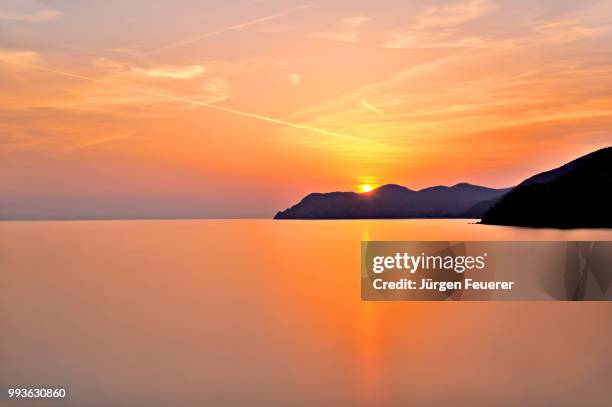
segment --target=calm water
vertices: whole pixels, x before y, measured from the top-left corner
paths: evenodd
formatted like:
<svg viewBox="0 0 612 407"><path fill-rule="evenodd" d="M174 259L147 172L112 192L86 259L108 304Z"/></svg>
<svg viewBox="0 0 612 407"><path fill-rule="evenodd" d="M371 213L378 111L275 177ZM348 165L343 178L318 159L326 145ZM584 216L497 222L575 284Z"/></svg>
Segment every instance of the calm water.
<svg viewBox="0 0 612 407"><path fill-rule="evenodd" d="M180 221L0 222L0 384L57 384L70 386L72 406L399 406L612 405L612 303L362 303L359 298L359 258L360 240L505 240L612 239L612 231L573 231L535 230L473 225L460 220L324 221L204 220Z"/></svg>

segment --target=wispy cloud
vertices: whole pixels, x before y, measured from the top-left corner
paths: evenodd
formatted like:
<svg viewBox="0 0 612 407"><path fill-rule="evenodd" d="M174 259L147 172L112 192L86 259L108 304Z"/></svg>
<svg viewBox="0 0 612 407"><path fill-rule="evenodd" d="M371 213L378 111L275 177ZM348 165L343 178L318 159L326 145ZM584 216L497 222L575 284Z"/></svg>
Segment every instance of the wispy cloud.
<svg viewBox="0 0 612 407"><path fill-rule="evenodd" d="M410 48L471 48L484 46L488 43L487 39L475 36L459 38L453 38L449 34L441 32L435 33L407 32L401 32L393 35L384 45L387 48L409 49Z"/></svg>
<svg viewBox="0 0 612 407"><path fill-rule="evenodd" d="M368 17L360 16L356 16L354 17L349 17L344 19L343 21L344 25L351 27L359 27L363 24L370 20Z"/></svg>
<svg viewBox="0 0 612 407"><path fill-rule="evenodd" d="M65 152L84 149L106 144L121 140L129 139L140 140L146 140L146 137L140 136L135 136L131 133L122 133L124 134L119 134L98 138L91 140L86 140L70 146L64 149Z"/></svg>
<svg viewBox="0 0 612 407"><path fill-rule="evenodd" d="M384 112L380 109L370 103L365 99L361 99L361 102L360 102L363 107L368 110L379 115L384 115Z"/></svg>
<svg viewBox="0 0 612 407"><path fill-rule="evenodd" d="M12 50L0 49L0 60L4 60L10 62L18 62L29 63L34 62L38 58L38 54L33 51L20 51Z"/></svg>
<svg viewBox="0 0 612 407"><path fill-rule="evenodd" d="M611 24L606 24L588 25L582 22L577 18L567 18L550 21L544 21L533 26L530 31L529 36L539 38L539 42L556 43L572 42L587 39L600 37L610 32L612 28Z"/></svg>
<svg viewBox="0 0 612 407"><path fill-rule="evenodd" d="M289 81L290 81L292 85L296 86L300 84L301 82L301 77L299 74L295 73L291 73L289 74L288 75Z"/></svg>
<svg viewBox="0 0 612 407"><path fill-rule="evenodd" d="M198 42L202 40L223 34L229 32L246 28L251 26L269 21L283 17L311 7L312 7L312 4L304 4L285 11L247 21L242 23L232 25L210 32L191 38L173 43L143 53L139 56L146 56L166 51Z"/></svg>
<svg viewBox="0 0 612 407"><path fill-rule="evenodd" d="M434 27L439 28L453 26L466 23L481 17L486 14L495 7L494 3L488 0L467 0L444 5L429 7L417 16L415 28L420 29Z"/></svg>
<svg viewBox="0 0 612 407"><path fill-rule="evenodd" d="M108 87L108 86L158 98L168 101L184 103L189 105L202 107L223 112L234 115L253 119L291 128L310 132L367 145L383 148L395 148L392 146L386 145L373 140L366 139L317 127L307 124L293 122L264 115L204 102L190 98L132 86L127 86L74 73L55 69L48 68L43 66L15 61L3 60L5 62L57 75L90 82Z"/></svg>
<svg viewBox="0 0 612 407"><path fill-rule="evenodd" d="M45 23L62 17L64 13L58 10L48 8L34 1L25 1L5 0L1 6L0 4L0 20L4 20L31 23Z"/></svg>
<svg viewBox="0 0 612 407"><path fill-rule="evenodd" d="M486 39L472 35L459 35L458 27L484 16L495 8L495 4L488 0L469 0L427 8L417 15L412 25L401 31L392 34L383 46L389 48L420 48L475 47L481 46L486 43Z"/></svg>
<svg viewBox="0 0 612 407"><path fill-rule="evenodd" d="M190 66L160 66L146 69L140 68L132 68L131 72L154 78L162 78L182 80L186 79L190 79L200 75L206 72L205 66L197 65L192 65Z"/></svg>
<svg viewBox="0 0 612 407"><path fill-rule="evenodd" d="M360 29L362 25L369 21L369 17L358 16L350 17L344 19L339 23L338 23L336 28L329 30L320 31L313 34L314 37L326 39L343 42L349 42L353 43L358 41Z"/></svg>
<svg viewBox="0 0 612 407"><path fill-rule="evenodd" d="M524 19L516 30L506 30L489 38L467 37L465 32L479 33L478 27L462 30L455 29L464 22L471 21L492 8L481 7L472 12L462 12L462 17L452 17L446 12L433 19L417 19L420 23L419 30L413 29L401 42L393 45L400 47L443 46L466 47L459 52L437 50L426 60L363 86L354 89L309 109L303 110L292 117L321 127L333 122L343 130L366 137L378 135L383 142L401 146L426 144L429 151L468 148L466 141L498 135L496 140L482 144L481 148L493 148L496 142L524 147L528 138L539 134L538 142L554 144L555 134L565 134L564 127L584 125L585 134L572 133L576 139L589 139L592 129L600 129L612 122L612 99L608 91L611 85L609 47L610 26L592 10L577 11L546 20L539 15ZM434 28L434 21L445 26L438 34ZM432 10L423 14L432 17Z"/></svg>
<svg viewBox="0 0 612 407"><path fill-rule="evenodd" d="M197 95L199 100L205 100L209 103L217 103L229 99L230 95L230 85L228 81L222 78L211 78L205 82L202 87L202 94Z"/></svg>

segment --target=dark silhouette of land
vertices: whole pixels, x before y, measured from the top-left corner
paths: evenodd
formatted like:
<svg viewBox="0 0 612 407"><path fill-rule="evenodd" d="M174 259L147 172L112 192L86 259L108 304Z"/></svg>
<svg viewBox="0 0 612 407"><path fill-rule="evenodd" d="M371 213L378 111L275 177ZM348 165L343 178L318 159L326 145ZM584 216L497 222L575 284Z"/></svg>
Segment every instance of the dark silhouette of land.
<svg viewBox="0 0 612 407"><path fill-rule="evenodd" d="M479 218L503 196L510 189L494 189L465 183L461 183L450 187L446 186L437 186L415 191L399 185L391 184L385 185L366 193L345 192L315 193L310 194L304 198L297 204L276 214L275 219L362 219L395 218Z"/></svg>
<svg viewBox="0 0 612 407"><path fill-rule="evenodd" d="M574 160L558 168L532 176L514 188L496 189L462 183L450 187L438 186L415 191L399 185L388 184L367 193L344 192L316 193L309 194L297 204L276 214L275 219L366 219L389 218L479 218L483 224L533 227L571 228L612 228L612 147L607 147Z"/></svg>
<svg viewBox="0 0 612 407"><path fill-rule="evenodd" d="M524 181L507 194L483 215L481 223L486 224L517 226L565 228L612 228L612 147L607 147L579 158L559 168L536 175Z"/></svg>

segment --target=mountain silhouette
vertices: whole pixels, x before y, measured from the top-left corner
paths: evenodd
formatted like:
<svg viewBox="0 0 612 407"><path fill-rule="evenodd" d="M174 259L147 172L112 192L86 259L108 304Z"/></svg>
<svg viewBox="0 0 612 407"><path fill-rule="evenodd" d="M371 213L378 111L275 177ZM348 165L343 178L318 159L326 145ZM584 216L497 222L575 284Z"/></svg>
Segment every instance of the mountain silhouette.
<svg viewBox="0 0 612 407"><path fill-rule="evenodd" d="M275 215L274 219L364 219L387 218L479 218L505 194L511 189L494 189L465 183L461 183L450 187L446 186L438 186L427 188L417 191L395 184L388 184L366 193L344 192L318 193L310 193L297 204Z"/></svg>
<svg viewBox="0 0 612 407"><path fill-rule="evenodd" d="M612 227L612 147L607 147L579 158L556 169L539 174L527 179L517 186L494 205L483 215L481 223L486 224L517 226L565 228L585 228Z"/></svg>

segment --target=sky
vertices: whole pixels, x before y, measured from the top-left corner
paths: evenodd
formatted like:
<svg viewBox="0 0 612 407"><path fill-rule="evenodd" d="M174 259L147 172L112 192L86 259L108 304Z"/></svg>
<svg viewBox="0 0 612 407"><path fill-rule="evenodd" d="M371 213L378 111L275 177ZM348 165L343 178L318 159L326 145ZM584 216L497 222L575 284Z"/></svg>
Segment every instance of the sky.
<svg viewBox="0 0 612 407"><path fill-rule="evenodd" d="M90 2L71 0L3 0L0 4L0 218L135 217L269 217L313 191L357 190L362 183L374 186L395 182L414 189L465 182L505 188L612 142L612 0L541 1L461 0L296 1L290 0L159 1L145 0Z"/></svg>

